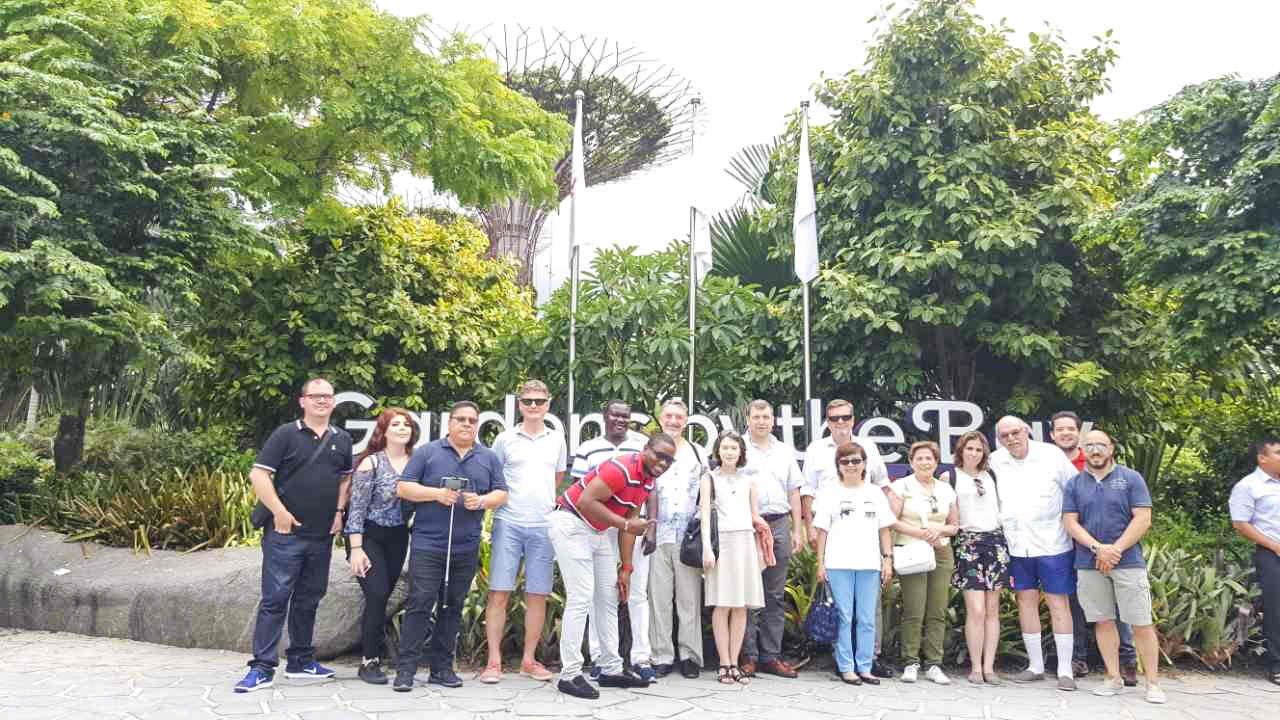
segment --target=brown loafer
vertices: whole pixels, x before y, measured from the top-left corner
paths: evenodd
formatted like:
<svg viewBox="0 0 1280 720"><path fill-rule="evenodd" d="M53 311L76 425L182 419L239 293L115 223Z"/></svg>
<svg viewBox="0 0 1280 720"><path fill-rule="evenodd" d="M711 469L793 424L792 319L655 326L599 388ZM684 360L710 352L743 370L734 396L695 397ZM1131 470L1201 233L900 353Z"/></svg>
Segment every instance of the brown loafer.
<svg viewBox="0 0 1280 720"><path fill-rule="evenodd" d="M1126 687L1136 687L1138 683L1137 672L1137 668L1136 664L1131 664L1127 663L1121 665L1120 670L1121 676Z"/></svg>
<svg viewBox="0 0 1280 720"><path fill-rule="evenodd" d="M739 664L740 673L744 676L749 677L755 677L757 670L757 663L753 660L745 660Z"/></svg>
<svg viewBox="0 0 1280 720"><path fill-rule="evenodd" d="M798 677L798 673L781 659L776 658L771 660L761 663L758 669L760 672L784 678L794 678Z"/></svg>

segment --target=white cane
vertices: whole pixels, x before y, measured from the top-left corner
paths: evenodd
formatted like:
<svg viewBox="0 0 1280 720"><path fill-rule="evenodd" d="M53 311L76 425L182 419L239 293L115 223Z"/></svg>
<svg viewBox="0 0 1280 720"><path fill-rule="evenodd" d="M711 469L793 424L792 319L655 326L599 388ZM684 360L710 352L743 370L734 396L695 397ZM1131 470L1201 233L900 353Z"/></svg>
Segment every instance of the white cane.
<svg viewBox="0 0 1280 720"><path fill-rule="evenodd" d="M450 517L447 544L446 557L446 564L444 576L443 599L442 609L448 608L449 599L449 581L451 561L452 534L454 521L454 509L457 501L450 505Z"/></svg>

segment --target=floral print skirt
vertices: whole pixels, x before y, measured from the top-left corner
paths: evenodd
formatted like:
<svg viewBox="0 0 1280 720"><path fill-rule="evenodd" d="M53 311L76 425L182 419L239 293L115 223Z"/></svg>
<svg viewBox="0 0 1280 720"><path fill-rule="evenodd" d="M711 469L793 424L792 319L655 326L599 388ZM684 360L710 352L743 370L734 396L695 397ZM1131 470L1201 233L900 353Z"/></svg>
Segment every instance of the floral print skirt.
<svg viewBox="0 0 1280 720"><path fill-rule="evenodd" d="M952 585L961 590L977 590L990 591L1010 587L1009 574L1010 556L1006 539L1002 530L983 532L961 530L954 538L955 565L952 577Z"/></svg>

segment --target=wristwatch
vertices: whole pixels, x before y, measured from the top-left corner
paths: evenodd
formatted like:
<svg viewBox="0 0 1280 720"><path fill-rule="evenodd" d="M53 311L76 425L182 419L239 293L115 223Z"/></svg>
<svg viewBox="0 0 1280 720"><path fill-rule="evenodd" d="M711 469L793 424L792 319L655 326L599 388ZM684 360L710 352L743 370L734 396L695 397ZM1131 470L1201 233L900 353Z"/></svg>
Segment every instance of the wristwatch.
<svg viewBox="0 0 1280 720"><path fill-rule="evenodd" d="M1099 547L1099 544L1095 542L1096 543L1092 543L1089 547L1090 552L1095 553L1096 553Z"/></svg>

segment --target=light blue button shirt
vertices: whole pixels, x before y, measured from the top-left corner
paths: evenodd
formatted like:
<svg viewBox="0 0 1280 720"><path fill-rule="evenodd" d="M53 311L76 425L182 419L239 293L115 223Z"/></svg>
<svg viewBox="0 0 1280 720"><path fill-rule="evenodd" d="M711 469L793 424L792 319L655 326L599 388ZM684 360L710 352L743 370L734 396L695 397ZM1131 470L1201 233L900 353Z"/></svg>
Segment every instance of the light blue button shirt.
<svg viewBox="0 0 1280 720"><path fill-rule="evenodd" d="M1259 467L1254 472L1240 480L1233 489L1228 503L1231 521L1250 523L1262 533L1273 540L1280 541L1280 479L1271 477Z"/></svg>

